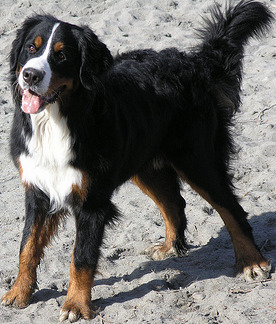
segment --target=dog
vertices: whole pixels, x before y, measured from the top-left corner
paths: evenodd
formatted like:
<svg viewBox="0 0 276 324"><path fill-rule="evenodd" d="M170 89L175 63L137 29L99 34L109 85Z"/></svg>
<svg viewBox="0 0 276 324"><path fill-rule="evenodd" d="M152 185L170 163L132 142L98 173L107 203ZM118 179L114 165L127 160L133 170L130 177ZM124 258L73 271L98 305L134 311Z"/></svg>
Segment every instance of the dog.
<svg viewBox="0 0 276 324"><path fill-rule="evenodd" d="M36 269L43 255L43 250L57 232L60 221L68 214L72 214L76 221L76 237L70 269L70 281L66 299L60 313L60 321L68 319L73 323L81 316L86 319L91 318L91 290L99 256L105 227L120 215L111 200L114 190L129 179L155 202L164 218L166 233L164 244L150 247L147 251L154 260L161 260L172 255L183 256L187 250L184 233L186 227L185 202L180 193L180 180L185 181L215 208L223 220L233 242L237 268L249 280L262 280L268 278L271 267L269 261L264 258L254 242L251 228L247 220L247 214L239 204L229 176L229 165L234 146L230 130L233 115L240 105L240 92L244 46L250 37L262 35L270 26L273 16L267 7L258 1L240 1L235 7L228 6L224 13L217 5L212 10L210 19L205 21L205 28L201 32L202 43L188 53L171 48L157 52L151 49L132 51L113 57L108 49L87 26L77 26L59 20L50 15L35 15L26 19L13 41L10 56L11 85L15 108L10 144L11 154L25 188L26 218L20 250L18 276L11 290L2 297L2 304L26 307L36 286Z"/></svg>

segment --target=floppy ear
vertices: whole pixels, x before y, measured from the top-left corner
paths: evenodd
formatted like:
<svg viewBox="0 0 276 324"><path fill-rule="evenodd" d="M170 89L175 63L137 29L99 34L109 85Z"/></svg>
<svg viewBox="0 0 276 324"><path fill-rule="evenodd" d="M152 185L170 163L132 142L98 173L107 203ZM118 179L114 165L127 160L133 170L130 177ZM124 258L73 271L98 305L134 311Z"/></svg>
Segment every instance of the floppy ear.
<svg viewBox="0 0 276 324"><path fill-rule="evenodd" d="M107 70L112 63L113 59L111 54L106 45L102 43L94 33L85 25L80 32L79 46L81 54L80 80L82 85L88 90L92 90L96 81L95 77Z"/></svg>

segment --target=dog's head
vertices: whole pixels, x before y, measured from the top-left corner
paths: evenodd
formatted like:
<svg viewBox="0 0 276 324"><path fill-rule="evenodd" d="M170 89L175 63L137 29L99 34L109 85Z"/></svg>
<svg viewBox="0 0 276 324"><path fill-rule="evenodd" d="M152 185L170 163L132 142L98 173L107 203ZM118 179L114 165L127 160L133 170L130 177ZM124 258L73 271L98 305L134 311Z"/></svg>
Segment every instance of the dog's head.
<svg viewBox="0 0 276 324"><path fill-rule="evenodd" d="M11 80L13 88L14 98L21 106L24 112L29 113L38 113L48 104L61 99L67 93L81 86L89 90L93 89L98 76L106 70L112 62L112 57L109 51L106 47L88 27L84 26L80 27L63 22L49 15L37 15L26 20L21 29L18 30L16 38L13 43L10 55L10 64Z"/></svg>

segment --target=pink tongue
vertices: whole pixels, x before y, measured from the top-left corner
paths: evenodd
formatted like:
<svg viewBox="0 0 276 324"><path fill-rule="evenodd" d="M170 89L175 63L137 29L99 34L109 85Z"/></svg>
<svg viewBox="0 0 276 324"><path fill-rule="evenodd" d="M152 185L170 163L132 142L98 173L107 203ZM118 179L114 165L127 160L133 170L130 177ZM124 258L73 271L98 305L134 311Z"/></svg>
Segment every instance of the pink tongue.
<svg viewBox="0 0 276 324"><path fill-rule="evenodd" d="M24 92L22 98L22 108L25 113L29 113L32 114L37 112L40 106L39 97L34 95L29 92L29 90L24 90Z"/></svg>

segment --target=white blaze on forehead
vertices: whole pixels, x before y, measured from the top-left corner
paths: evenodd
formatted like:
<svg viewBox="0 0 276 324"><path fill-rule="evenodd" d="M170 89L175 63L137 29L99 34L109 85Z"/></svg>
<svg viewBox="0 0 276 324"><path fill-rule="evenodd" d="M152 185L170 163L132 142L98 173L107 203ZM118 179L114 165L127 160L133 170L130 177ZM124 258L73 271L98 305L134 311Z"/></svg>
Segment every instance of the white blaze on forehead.
<svg viewBox="0 0 276 324"><path fill-rule="evenodd" d="M26 84L23 78L23 74L25 69L28 68L33 68L37 70L45 73L44 76L43 80L37 86L37 90L38 94L42 95L46 93L48 89L50 83L51 75L52 75L50 67L48 60L48 58L51 48L52 41L56 30L60 23L56 23L53 27L45 49L41 56L30 59L24 66L19 76L18 81L22 89L27 89L29 88L28 84Z"/></svg>

